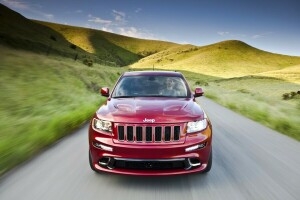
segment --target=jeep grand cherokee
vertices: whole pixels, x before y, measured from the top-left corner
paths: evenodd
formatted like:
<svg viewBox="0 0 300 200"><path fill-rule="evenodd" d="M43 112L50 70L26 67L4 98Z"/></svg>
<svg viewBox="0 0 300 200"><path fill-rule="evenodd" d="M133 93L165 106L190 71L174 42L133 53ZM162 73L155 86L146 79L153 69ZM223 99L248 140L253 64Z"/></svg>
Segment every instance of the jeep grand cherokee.
<svg viewBox="0 0 300 200"><path fill-rule="evenodd" d="M196 172L207 172L211 169L212 163L212 125L204 111L194 98L204 95L201 88L196 88L194 93L192 93L185 79L181 73L175 72L149 71L142 72L126 72L120 77L111 93L108 88L101 88L101 95L107 97L107 101L98 109L92 118L89 129L89 159L92 170L99 172L103 171L121 174L138 175L167 175L184 174Z"/></svg>

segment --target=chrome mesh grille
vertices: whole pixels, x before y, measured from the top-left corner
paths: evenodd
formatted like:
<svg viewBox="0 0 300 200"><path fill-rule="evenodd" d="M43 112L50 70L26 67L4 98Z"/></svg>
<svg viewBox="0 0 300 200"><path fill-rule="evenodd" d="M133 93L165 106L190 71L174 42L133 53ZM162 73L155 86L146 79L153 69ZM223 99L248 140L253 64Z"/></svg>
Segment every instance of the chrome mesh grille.
<svg viewBox="0 0 300 200"><path fill-rule="evenodd" d="M180 136L182 131L182 127L179 125L162 126L160 125L124 125L119 124L118 126L117 124L117 138L119 141L138 142L142 143L143 142L151 143L168 142L176 142L180 140Z"/></svg>

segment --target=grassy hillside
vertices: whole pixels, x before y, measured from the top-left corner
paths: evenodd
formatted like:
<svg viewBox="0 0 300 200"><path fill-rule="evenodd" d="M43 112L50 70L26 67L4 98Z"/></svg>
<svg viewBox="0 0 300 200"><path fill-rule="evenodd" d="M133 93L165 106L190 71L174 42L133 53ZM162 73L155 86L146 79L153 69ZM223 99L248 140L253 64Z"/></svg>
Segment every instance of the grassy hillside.
<svg viewBox="0 0 300 200"><path fill-rule="evenodd" d="M0 5L0 44L12 47L16 49L22 49L31 51L46 55L53 55L51 54L60 55L66 57L74 58L76 54L93 57L95 56L91 54L78 47L72 49L72 44L64 38L64 36L48 27L34 22L13 11L1 4Z"/></svg>
<svg viewBox="0 0 300 200"><path fill-rule="evenodd" d="M286 67L286 68L278 70L264 72L256 75L262 76L271 77L272 77L284 80L288 82L290 82L300 84L300 65L296 65L294 66Z"/></svg>
<svg viewBox="0 0 300 200"><path fill-rule="evenodd" d="M100 87L113 85L123 69L108 67L95 64L93 67L88 67L80 62L76 62L71 59L59 57L41 55L21 50L17 51L6 47L0 46L1 63L0 64L0 82L1 88L0 99L0 130L0 175L12 167L30 157L41 149L67 134L84 122L92 115L103 100L98 92Z"/></svg>
<svg viewBox="0 0 300 200"><path fill-rule="evenodd" d="M295 93L300 90L299 84L277 78L262 76L247 76L245 77L227 79L209 82L207 86L203 86L206 92L206 96L227 107L267 126L271 128L296 139L300 142L300 95L296 94L293 98L287 99L283 99L283 94L291 94L291 91Z"/></svg>
<svg viewBox="0 0 300 200"><path fill-rule="evenodd" d="M31 51L46 55L53 54L83 60L86 58L90 58L95 62L115 66L123 66L135 62L141 58L166 49L177 44L168 42L161 41L147 40L128 37L102 31L84 28L68 26L64 25L38 21L30 20L24 17L18 13L0 4L0 44L12 47L18 49L22 49Z"/></svg>
<svg viewBox="0 0 300 200"><path fill-rule="evenodd" d="M260 73L241 77L229 78L221 78L216 77L208 79L198 74L199 79L195 79L189 76L187 76L190 82L193 87L198 87L200 86L204 88L206 96L223 105L271 128L296 139L300 141L300 93L292 97L291 93L297 93L300 89L300 70L299 65L297 65L278 70ZM283 97L284 94L288 94L290 98L284 99Z"/></svg>
<svg viewBox="0 0 300 200"><path fill-rule="evenodd" d="M75 44L85 50L96 55L101 59L118 62L116 63L121 66L126 65L133 63L137 61L143 57L156 53L174 46L180 46L180 45L173 43L161 41L140 39L129 37L124 36L98 30L84 28L71 26L52 23L47 22L35 21L36 22L49 27L63 35L67 40Z"/></svg>
<svg viewBox="0 0 300 200"><path fill-rule="evenodd" d="M176 46L149 56L140 60L132 65L130 66L133 68L148 68L154 66L157 68L172 70L186 70L207 75L220 77L224 78L241 76L275 70L279 70L289 66L300 64L300 57L290 56L275 54L263 51L250 46L240 41L231 40L200 47L189 45Z"/></svg>

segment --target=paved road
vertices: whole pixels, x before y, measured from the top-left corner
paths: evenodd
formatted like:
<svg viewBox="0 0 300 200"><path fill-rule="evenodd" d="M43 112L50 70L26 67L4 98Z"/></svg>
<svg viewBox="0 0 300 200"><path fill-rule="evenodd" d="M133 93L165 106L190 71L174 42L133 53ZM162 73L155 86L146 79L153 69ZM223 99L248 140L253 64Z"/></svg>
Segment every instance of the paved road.
<svg viewBox="0 0 300 200"><path fill-rule="evenodd" d="M178 199L182 200L197 199L232 199L266 200L277 199L281 200L300 199L300 143L250 120L227 109L205 98L201 98L200 101L213 122L214 130L213 151L213 168L209 174L196 174L168 177L140 177L106 174L96 174L89 169L88 158L87 126L83 127L72 135L67 137L49 149L3 178L0 183L0 200L7 200L21 199L26 200L44 200L107 199L137 200L156 199Z"/></svg>

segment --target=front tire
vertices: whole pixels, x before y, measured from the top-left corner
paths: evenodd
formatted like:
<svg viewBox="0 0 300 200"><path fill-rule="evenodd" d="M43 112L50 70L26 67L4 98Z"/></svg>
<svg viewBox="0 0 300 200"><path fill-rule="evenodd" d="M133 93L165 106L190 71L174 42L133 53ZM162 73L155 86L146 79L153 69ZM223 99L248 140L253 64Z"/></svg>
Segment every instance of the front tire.
<svg viewBox="0 0 300 200"><path fill-rule="evenodd" d="M89 162L90 166L93 171L98 172L94 167L92 161L92 159L90 151L89 152Z"/></svg>
<svg viewBox="0 0 300 200"><path fill-rule="evenodd" d="M211 170L212 164L212 154L213 154L211 149L210 155L207 166L203 172L203 173L207 173Z"/></svg>

